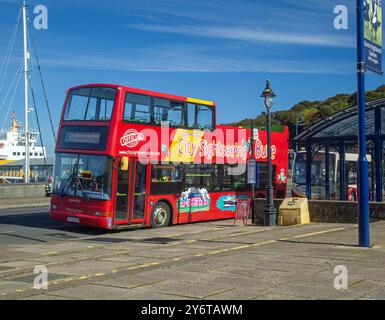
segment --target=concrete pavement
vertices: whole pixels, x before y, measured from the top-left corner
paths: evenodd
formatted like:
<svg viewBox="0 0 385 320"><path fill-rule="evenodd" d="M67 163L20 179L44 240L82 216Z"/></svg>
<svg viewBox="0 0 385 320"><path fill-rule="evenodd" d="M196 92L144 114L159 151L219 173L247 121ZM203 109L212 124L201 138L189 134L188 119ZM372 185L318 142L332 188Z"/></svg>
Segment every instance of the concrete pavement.
<svg viewBox="0 0 385 320"><path fill-rule="evenodd" d="M45 207L49 207L51 198L49 197L38 197L36 198L27 198L5 199L0 199L0 210L15 209L25 208L30 209L28 208Z"/></svg>
<svg viewBox="0 0 385 320"><path fill-rule="evenodd" d="M112 233L49 221L47 212L35 209L29 212L25 211L0 211L0 299L227 299L385 299L385 271L383 267L385 260L385 222L372 223L371 228L374 247L370 249L357 248L357 226L350 224L312 224L299 226L271 228L239 225L233 226L230 220L175 226L162 229L142 229ZM34 277L33 268L38 265L44 265L48 270L48 289L33 289ZM348 274L348 289L334 289L335 267L340 265L346 267Z"/></svg>

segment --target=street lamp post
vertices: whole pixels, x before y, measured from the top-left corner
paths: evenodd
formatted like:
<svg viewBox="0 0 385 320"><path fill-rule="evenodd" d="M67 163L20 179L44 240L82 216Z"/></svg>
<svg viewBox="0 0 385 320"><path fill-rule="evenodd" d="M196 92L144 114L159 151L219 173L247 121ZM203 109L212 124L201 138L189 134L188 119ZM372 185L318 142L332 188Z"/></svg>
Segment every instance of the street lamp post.
<svg viewBox="0 0 385 320"><path fill-rule="evenodd" d="M302 115L298 115L296 119L296 123L295 134L297 137L299 133L299 126L303 124L304 120L304 117ZM295 142L295 152L298 152L298 144L299 143Z"/></svg>
<svg viewBox="0 0 385 320"><path fill-rule="evenodd" d="M252 118L250 122L251 136L250 142L251 154L251 158L254 162L255 161L255 157L254 152L255 151L254 146L254 129L253 122ZM251 205L252 223L255 223L255 183L252 183L252 190Z"/></svg>
<svg viewBox="0 0 385 320"><path fill-rule="evenodd" d="M264 98L264 102L266 109L266 115L267 137L267 159L268 171L267 169L268 182L266 188L267 193L266 206L264 211L265 213L265 226L276 226L276 218L277 212L274 206L273 197L272 172L272 166L271 143L271 115L270 111L274 103L273 98L276 96L271 88L270 82L268 79L266 82L266 86L261 96Z"/></svg>

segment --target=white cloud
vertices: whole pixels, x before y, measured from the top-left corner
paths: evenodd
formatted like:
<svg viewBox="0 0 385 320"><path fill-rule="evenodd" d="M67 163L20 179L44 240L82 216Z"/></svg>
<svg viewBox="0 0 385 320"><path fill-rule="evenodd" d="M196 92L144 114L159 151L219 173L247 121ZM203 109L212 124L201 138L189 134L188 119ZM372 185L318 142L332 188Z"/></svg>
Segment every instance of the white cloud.
<svg viewBox="0 0 385 320"><path fill-rule="evenodd" d="M57 52L54 58L43 58L39 60L44 67L85 69L128 72L252 72L275 73L305 73L324 74L351 73L349 65L343 64L338 64L328 65L327 62L306 62L297 60L273 60L236 57L223 57L216 55L212 55L195 50L193 47L183 46L179 47L173 47L171 51L168 47L161 47L138 51L123 56L127 58L103 54L99 54L63 55Z"/></svg>
<svg viewBox="0 0 385 320"><path fill-rule="evenodd" d="M226 27L188 26L183 26L177 25L173 26L149 24L134 24L132 25L126 25L127 28L156 32L180 34L202 37L225 39L239 40L251 42L269 43L290 44L313 46L340 47L345 47L352 48L355 46L354 39L350 37L337 36L333 35L308 33L296 33L280 32L264 30L248 27Z"/></svg>

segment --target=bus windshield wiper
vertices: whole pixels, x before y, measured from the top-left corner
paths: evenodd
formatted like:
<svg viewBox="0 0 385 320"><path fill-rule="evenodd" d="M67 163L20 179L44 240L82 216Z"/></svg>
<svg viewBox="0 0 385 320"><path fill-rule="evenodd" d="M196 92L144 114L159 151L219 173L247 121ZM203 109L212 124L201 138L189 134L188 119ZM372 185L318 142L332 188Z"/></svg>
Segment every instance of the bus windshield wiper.
<svg viewBox="0 0 385 320"><path fill-rule="evenodd" d="M65 180L63 187L60 191L60 196L63 197L64 195L64 193L68 186L71 184L77 173L76 172L72 172L74 173L71 173L69 177Z"/></svg>
<svg viewBox="0 0 385 320"><path fill-rule="evenodd" d="M80 177L77 176L76 178L75 176L75 180L77 180L79 184L83 195L86 200L86 201L90 201L90 198L87 193L84 187Z"/></svg>
<svg viewBox="0 0 385 320"><path fill-rule="evenodd" d="M80 188L84 197L87 201L90 201L90 198L87 193L79 176L77 176L77 172L73 172L65 181L65 183L63 187L60 192L61 197L65 196L64 195L65 190L74 182L76 183L77 181L80 186Z"/></svg>

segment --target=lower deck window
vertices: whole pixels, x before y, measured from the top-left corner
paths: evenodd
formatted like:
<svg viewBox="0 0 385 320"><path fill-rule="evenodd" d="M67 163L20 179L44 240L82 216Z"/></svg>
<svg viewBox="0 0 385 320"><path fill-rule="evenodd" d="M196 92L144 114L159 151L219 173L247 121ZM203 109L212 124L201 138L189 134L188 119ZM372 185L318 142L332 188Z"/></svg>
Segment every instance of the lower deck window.
<svg viewBox="0 0 385 320"><path fill-rule="evenodd" d="M151 194L179 194L186 189L193 188L205 189L209 192L238 191L249 191L251 187L247 184L246 177L246 169L245 165L204 164L193 164L173 165L175 164L159 165L152 165Z"/></svg>
<svg viewBox="0 0 385 320"><path fill-rule="evenodd" d="M153 165L152 169L151 178L151 194L176 194L180 191L182 187L182 183L183 167L181 166L176 166L172 164L170 165Z"/></svg>

